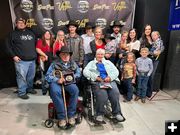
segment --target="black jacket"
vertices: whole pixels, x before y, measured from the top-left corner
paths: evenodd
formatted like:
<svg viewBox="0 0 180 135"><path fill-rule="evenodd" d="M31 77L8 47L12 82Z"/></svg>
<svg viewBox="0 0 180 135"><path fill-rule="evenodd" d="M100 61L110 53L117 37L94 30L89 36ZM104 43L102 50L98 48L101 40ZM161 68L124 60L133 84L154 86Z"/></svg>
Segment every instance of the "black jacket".
<svg viewBox="0 0 180 135"><path fill-rule="evenodd" d="M6 41L7 51L9 55L13 58L15 56L21 57L20 58L21 60L28 61L35 60L37 56L36 50L35 47L35 36L31 31L26 29L22 30L15 29L13 32L11 32L7 40Z"/></svg>

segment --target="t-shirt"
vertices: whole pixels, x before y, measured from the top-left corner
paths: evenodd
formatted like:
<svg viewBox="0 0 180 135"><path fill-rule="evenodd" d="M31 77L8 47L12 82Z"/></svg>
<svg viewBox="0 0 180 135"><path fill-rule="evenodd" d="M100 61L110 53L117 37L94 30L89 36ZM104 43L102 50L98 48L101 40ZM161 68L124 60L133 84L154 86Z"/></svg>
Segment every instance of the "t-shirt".
<svg viewBox="0 0 180 135"><path fill-rule="evenodd" d="M100 76L103 80L107 77L107 73L103 63L97 63L97 67L99 72L100 72Z"/></svg>
<svg viewBox="0 0 180 135"><path fill-rule="evenodd" d="M42 40L40 39L37 41L36 48L42 49L40 50L44 52L44 53L48 52L52 52L52 48L48 45L46 44L44 47Z"/></svg>
<svg viewBox="0 0 180 135"><path fill-rule="evenodd" d="M96 50L101 49L99 48L104 49L105 49L105 44L104 43L100 45L97 45L96 43Z"/></svg>

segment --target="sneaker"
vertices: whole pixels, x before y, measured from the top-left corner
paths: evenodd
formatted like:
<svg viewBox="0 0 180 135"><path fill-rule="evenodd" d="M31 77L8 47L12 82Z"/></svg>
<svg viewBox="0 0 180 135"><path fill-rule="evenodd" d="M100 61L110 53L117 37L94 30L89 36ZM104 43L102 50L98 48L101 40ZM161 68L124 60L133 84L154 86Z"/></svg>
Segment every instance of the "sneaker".
<svg viewBox="0 0 180 135"><path fill-rule="evenodd" d="M101 122L105 121L103 119L103 117L104 116L100 115L96 117L96 121Z"/></svg>
<svg viewBox="0 0 180 135"><path fill-rule="evenodd" d="M137 101L141 98L139 96L135 96L137 97L133 100Z"/></svg>
<svg viewBox="0 0 180 135"><path fill-rule="evenodd" d="M142 103L145 103L146 101L145 97L144 99L143 97L141 100Z"/></svg>
<svg viewBox="0 0 180 135"><path fill-rule="evenodd" d="M121 114L117 114L115 117L115 119L119 122L123 122L125 119Z"/></svg>
<svg viewBox="0 0 180 135"><path fill-rule="evenodd" d="M58 125L60 128L65 128L67 123L66 124L66 120L59 120Z"/></svg>
<svg viewBox="0 0 180 135"><path fill-rule="evenodd" d="M75 119L76 118L72 117L68 119L68 123L72 126L76 125L75 124Z"/></svg>
<svg viewBox="0 0 180 135"><path fill-rule="evenodd" d="M32 90L27 91L27 93L33 94L37 94L37 90L36 92L33 88Z"/></svg>
<svg viewBox="0 0 180 135"><path fill-rule="evenodd" d="M29 96L27 94L23 94L25 95L18 96L19 98L27 100L25 99L29 99Z"/></svg>

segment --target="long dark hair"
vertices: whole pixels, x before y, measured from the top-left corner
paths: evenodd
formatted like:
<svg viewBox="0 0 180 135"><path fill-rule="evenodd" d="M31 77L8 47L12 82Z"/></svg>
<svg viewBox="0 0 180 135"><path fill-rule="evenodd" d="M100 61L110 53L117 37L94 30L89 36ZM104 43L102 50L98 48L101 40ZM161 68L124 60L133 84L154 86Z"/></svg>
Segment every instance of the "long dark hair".
<svg viewBox="0 0 180 135"><path fill-rule="evenodd" d="M47 31L44 32L42 36L42 45L45 46L47 45L45 37L46 32L48 32L50 35L50 48L54 47L53 46L53 42L54 42L53 36L51 32L47 30Z"/></svg>
<svg viewBox="0 0 180 135"><path fill-rule="evenodd" d="M137 39L137 30L134 28L133 28L129 30L128 34L127 43L130 43L131 42L130 33L130 32L134 30L136 34L135 38L133 42L135 42Z"/></svg>
<svg viewBox="0 0 180 135"><path fill-rule="evenodd" d="M147 38L146 39L145 30L147 26L150 26L151 27L151 31L150 36L151 38L151 34L153 30L152 31L152 26L149 24L147 24L145 25L143 30L144 30L142 34L142 35L141 39L142 37L141 42L141 47L148 47L150 45Z"/></svg>

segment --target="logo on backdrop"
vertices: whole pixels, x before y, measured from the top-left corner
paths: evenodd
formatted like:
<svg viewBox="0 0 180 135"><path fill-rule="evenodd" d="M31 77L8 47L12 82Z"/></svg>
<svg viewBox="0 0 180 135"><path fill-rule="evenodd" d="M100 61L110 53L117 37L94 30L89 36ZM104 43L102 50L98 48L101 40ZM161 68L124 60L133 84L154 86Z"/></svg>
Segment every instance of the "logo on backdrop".
<svg viewBox="0 0 180 135"><path fill-rule="evenodd" d="M89 6L89 2L85 0L80 0L77 5L77 8L80 13L84 13L88 12Z"/></svg>
<svg viewBox="0 0 180 135"><path fill-rule="evenodd" d="M97 27L98 26L99 26L104 29L105 28L107 24L107 20L104 18L98 18L95 23Z"/></svg>
<svg viewBox="0 0 180 135"><path fill-rule="evenodd" d="M39 4L37 8L37 10L54 10L54 6L52 6L49 4L45 5Z"/></svg>
<svg viewBox="0 0 180 135"><path fill-rule="evenodd" d="M175 7L175 9L180 9L180 0L176 0Z"/></svg>
<svg viewBox="0 0 180 135"><path fill-rule="evenodd" d="M127 7L126 6L126 2L124 1L123 1L116 3L117 2L112 3L112 4L114 11L121 11L122 9L126 9Z"/></svg>
<svg viewBox="0 0 180 135"><path fill-rule="evenodd" d="M42 26L43 26L45 30L51 30L53 28L54 24L52 19L50 18L44 18L42 22Z"/></svg>
<svg viewBox="0 0 180 135"><path fill-rule="evenodd" d="M36 26L37 25L34 18L29 18L28 20L27 18L26 25L27 27L31 28L32 26Z"/></svg>
<svg viewBox="0 0 180 135"><path fill-rule="evenodd" d="M61 2L58 2L56 3L58 6L59 11L65 11L72 8L70 1L65 1Z"/></svg>
<svg viewBox="0 0 180 135"><path fill-rule="evenodd" d="M33 5L32 1L28 0L21 0L21 2L20 6L23 11L28 13L32 11L33 9Z"/></svg>

